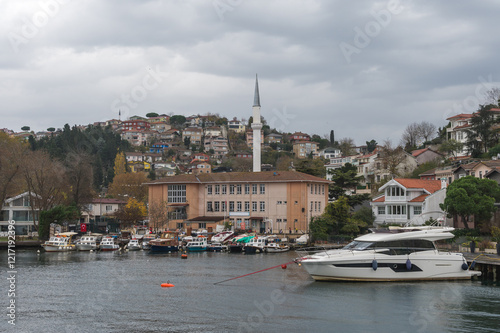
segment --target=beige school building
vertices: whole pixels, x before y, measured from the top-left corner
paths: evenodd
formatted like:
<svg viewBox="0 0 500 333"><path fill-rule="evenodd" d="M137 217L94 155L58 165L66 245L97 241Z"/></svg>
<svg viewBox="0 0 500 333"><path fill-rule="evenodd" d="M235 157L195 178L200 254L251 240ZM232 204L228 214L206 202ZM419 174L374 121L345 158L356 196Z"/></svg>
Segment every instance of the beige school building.
<svg viewBox="0 0 500 333"><path fill-rule="evenodd" d="M312 217L321 215L328 201L328 186L330 182L325 179L294 171L284 171L274 172L239 172L200 174L198 175L188 174L169 177L148 183L149 189L149 204L161 203L167 206L169 219L164 226L170 229L215 229L216 225L228 222L235 230L242 229L260 232L270 229L276 233L280 231L286 232L296 229L303 232L307 232Z"/></svg>

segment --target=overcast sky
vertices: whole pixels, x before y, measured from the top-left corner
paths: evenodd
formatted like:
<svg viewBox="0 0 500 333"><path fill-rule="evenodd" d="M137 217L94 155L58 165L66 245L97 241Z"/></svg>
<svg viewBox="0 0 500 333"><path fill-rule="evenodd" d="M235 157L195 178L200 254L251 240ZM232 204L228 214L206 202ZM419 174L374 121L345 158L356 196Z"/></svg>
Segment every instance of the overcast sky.
<svg viewBox="0 0 500 333"><path fill-rule="evenodd" d="M88 0L84 1L52 0L0 0L0 28L2 32L0 59L0 127L19 131L25 124L37 132L51 127L61 128L64 124L81 125L117 118L120 109L122 119L151 112L186 115L216 113L228 117L249 118L252 110L255 76L258 72L263 116L271 126L287 132L301 131L322 136L334 130L336 139L350 137L359 146L372 139L380 143L388 139L397 145L406 126L414 122L429 121L438 127L447 124L446 118L456 114L474 112L480 103L485 103L484 92L500 85L498 22L500 1L433 1L235 0Z"/></svg>

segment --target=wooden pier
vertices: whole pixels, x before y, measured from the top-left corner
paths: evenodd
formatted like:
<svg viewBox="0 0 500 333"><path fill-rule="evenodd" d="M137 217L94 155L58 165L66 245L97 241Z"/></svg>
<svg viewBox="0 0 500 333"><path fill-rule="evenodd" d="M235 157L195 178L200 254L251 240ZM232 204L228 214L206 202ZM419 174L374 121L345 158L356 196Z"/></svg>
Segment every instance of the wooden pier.
<svg viewBox="0 0 500 333"><path fill-rule="evenodd" d="M470 266L475 261L474 270L483 272L480 279L483 280L500 281L500 256L495 254L477 253L462 253Z"/></svg>

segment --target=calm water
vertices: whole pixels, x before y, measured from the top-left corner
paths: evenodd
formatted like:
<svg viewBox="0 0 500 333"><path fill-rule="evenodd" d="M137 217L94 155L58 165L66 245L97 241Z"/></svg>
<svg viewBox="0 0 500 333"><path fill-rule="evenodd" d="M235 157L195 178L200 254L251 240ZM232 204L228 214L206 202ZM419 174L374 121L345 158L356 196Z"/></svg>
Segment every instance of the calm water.
<svg viewBox="0 0 500 333"><path fill-rule="evenodd" d="M219 284L213 283L288 262L295 257L295 253L245 255L224 253L205 253L189 254L188 260L182 260L179 254L161 254L151 255L146 252L100 253L81 252L37 254L32 250L16 252L16 327L7 324L8 284L6 277L7 251L0 251L0 262L2 273L1 291L3 312L0 331L25 332L272 332L293 332L498 332L500 325L500 287L476 282L374 283L335 283L315 282L298 266L290 264L287 269L278 268ZM175 288L161 288L160 284L169 281L174 284Z"/></svg>

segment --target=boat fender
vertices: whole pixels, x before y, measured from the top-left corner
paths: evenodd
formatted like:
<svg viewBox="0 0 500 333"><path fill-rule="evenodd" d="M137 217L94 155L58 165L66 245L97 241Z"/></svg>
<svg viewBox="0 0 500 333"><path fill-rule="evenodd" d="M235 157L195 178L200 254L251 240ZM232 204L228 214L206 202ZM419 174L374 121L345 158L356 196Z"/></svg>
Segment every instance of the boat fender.
<svg viewBox="0 0 500 333"><path fill-rule="evenodd" d="M463 263L461 267L463 270L467 270L468 269L468 265L465 263Z"/></svg>
<svg viewBox="0 0 500 333"><path fill-rule="evenodd" d="M406 264L406 268L409 272L412 268L412 264L410 260L411 259L407 259Z"/></svg>
<svg viewBox="0 0 500 333"><path fill-rule="evenodd" d="M181 257L181 259L187 259L188 255L187 257L187 254L182 254Z"/></svg>
<svg viewBox="0 0 500 333"><path fill-rule="evenodd" d="M282 264L281 267L282 269L286 269L287 267L287 265L286 264Z"/></svg>
<svg viewBox="0 0 500 333"><path fill-rule="evenodd" d="M472 270L474 269L476 263L474 260L471 264L469 269Z"/></svg>
<svg viewBox="0 0 500 333"><path fill-rule="evenodd" d="M372 267L374 271L376 271L378 267L378 264L376 260L373 260L372 263Z"/></svg>

